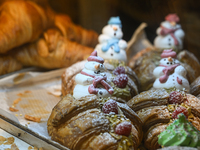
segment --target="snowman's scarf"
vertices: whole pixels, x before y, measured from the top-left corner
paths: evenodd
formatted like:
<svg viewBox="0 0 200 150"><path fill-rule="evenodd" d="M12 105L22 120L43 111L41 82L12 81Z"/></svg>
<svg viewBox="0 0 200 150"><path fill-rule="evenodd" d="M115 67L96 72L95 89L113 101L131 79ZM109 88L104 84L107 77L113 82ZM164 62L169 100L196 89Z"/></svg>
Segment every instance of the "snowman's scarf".
<svg viewBox="0 0 200 150"><path fill-rule="evenodd" d="M162 30L161 30L160 34L164 36L165 35L170 34L174 40L175 45L178 45L179 44L177 38L175 37L174 32L180 28L173 29L169 29L162 26L161 25Z"/></svg>
<svg viewBox="0 0 200 150"><path fill-rule="evenodd" d="M81 71L81 74L92 77L93 79L94 77L93 82L93 84L89 86L88 90L90 94L97 94L99 90L99 88L97 88L97 85L100 84L112 95L114 91L112 87L106 82L107 77L105 76L97 76L91 75L83 71Z"/></svg>
<svg viewBox="0 0 200 150"><path fill-rule="evenodd" d="M106 45L103 45L102 48L103 53L104 52L108 51L108 50L112 45L114 50L117 54L118 53L120 52L120 49L118 45L119 40L117 39L111 39L107 41Z"/></svg>
<svg viewBox="0 0 200 150"><path fill-rule="evenodd" d="M169 66L159 65L165 67L162 71L163 71L164 75L159 78L160 83L164 83L168 80L169 76L174 70L176 67L180 65L181 64L176 64Z"/></svg>

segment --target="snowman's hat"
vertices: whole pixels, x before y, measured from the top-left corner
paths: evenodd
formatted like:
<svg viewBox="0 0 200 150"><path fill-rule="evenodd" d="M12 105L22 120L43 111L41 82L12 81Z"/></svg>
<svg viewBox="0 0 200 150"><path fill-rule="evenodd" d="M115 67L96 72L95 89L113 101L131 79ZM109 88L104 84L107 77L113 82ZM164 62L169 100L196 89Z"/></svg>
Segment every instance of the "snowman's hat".
<svg viewBox="0 0 200 150"><path fill-rule="evenodd" d="M104 63L104 59L98 56L97 57L97 52L95 49L87 59L89 61L93 61L98 62L102 64Z"/></svg>
<svg viewBox="0 0 200 150"><path fill-rule="evenodd" d="M174 22L178 23L180 20L178 16L176 15L178 14L170 14L166 16L165 19L165 20L170 22Z"/></svg>
<svg viewBox="0 0 200 150"><path fill-rule="evenodd" d="M108 24L113 25L111 24L116 25L120 25L118 26L122 27L121 21L119 17L119 16L115 17L111 17L108 22Z"/></svg>
<svg viewBox="0 0 200 150"><path fill-rule="evenodd" d="M176 52L171 49L167 50L164 50L161 55L161 58L168 58L169 57L176 58Z"/></svg>

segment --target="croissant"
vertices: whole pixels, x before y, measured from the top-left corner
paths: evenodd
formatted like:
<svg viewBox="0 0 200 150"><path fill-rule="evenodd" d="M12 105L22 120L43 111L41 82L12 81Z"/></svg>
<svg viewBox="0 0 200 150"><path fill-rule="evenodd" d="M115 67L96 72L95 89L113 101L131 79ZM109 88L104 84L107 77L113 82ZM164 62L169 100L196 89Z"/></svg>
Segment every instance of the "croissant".
<svg viewBox="0 0 200 150"><path fill-rule="evenodd" d="M134 56L132 58L129 62L129 67L135 72L138 77L140 82L141 82L141 91L145 91L150 89L152 87L153 83L155 80L155 78L153 74L153 70L159 65L159 62L161 58L160 55L162 52L162 50L154 49L147 48L139 52ZM181 63L181 64L187 71L187 78L190 83L192 83L199 75L200 77L200 64L198 60L193 54L186 50L185 50L178 53L177 58Z"/></svg>
<svg viewBox="0 0 200 150"><path fill-rule="evenodd" d="M45 32L44 32L43 36L39 38L36 42L29 44L23 46L15 49L13 53L13 54L18 62L19 61L23 66L35 66L52 69L54 68L58 68L67 67L78 61L83 60L87 55L88 57L93 50L93 49L89 47L86 47L75 42L73 42L63 37L59 31L60 30L54 29L50 29Z"/></svg>
<svg viewBox="0 0 200 150"><path fill-rule="evenodd" d="M98 34L95 32L91 30L87 30L83 28L80 26L74 24L71 20L69 16L62 14L56 14L55 19L55 25L61 32L63 36L72 41L74 41L82 45L84 45L90 47L95 47L98 42Z"/></svg>
<svg viewBox="0 0 200 150"><path fill-rule="evenodd" d="M169 123L172 118L172 112L176 109L173 104L169 104L169 92L164 89L151 89L151 90L143 92L129 100L127 104L130 107L136 112L142 121L143 123L144 140L144 144L147 149L152 150L159 148L158 140L158 136L161 132L165 130ZM189 94L186 94L186 100L181 103L182 108L183 107L187 107L190 113L188 117L188 119L199 131L200 129L200 106L199 99L193 95Z"/></svg>
<svg viewBox="0 0 200 150"><path fill-rule="evenodd" d="M22 69L22 64L20 63L11 56L7 55L0 55L0 65L1 63L0 71L0 75L2 75L12 72Z"/></svg>
<svg viewBox="0 0 200 150"><path fill-rule="evenodd" d="M59 102L53 109L47 124L48 128L48 132L52 139L62 144L72 150L76 150L77 149L81 150L85 149L96 150L117 150L118 146L122 146L120 147L124 149L127 141L124 144L120 143L120 138L115 135L114 134L110 126L109 115L107 117L101 110L101 103L97 99L97 95L91 95L83 97L79 99L75 99L70 93L64 97ZM142 139L142 134L141 121L135 112L130 109L126 104L120 103L118 101L118 106L126 117L130 120L132 124L131 137L131 142L130 146L125 148L129 150L135 149L138 147Z"/></svg>
<svg viewBox="0 0 200 150"><path fill-rule="evenodd" d="M43 31L52 26L53 26L54 20L54 14L50 8L49 7L43 8L33 2L20 0L19 1L13 0L8 0L10 1L6 1L1 5L0 10L0 41L0 53L4 53L14 48L26 43L35 41L43 32Z"/></svg>

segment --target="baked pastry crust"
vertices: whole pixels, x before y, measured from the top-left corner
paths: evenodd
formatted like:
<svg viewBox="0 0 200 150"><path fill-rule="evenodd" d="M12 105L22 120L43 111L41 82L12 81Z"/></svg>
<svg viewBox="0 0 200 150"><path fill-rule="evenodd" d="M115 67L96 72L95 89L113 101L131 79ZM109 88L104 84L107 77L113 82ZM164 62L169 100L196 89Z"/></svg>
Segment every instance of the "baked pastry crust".
<svg viewBox="0 0 200 150"><path fill-rule="evenodd" d="M75 149L103 149L101 150L108 149L117 149L118 143L119 141L114 138L111 134L109 125L110 123L105 114L101 110L101 103L97 99L96 95L89 95L85 97L81 97L80 99L74 99L72 95L69 94L62 98L62 99L54 108L50 116L47 124L48 128L48 132L52 139L62 144L72 150ZM142 123L140 119L136 113L125 104L121 103L118 103L118 106L124 114L132 123L132 130L131 132L133 144L129 149L136 149L141 142L142 138Z"/></svg>
<svg viewBox="0 0 200 150"><path fill-rule="evenodd" d="M171 115L169 111L169 106L168 102L169 94L165 89L152 89L141 93L133 98L127 102L127 105L135 111L143 122L144 142L145 147L150 150L158 149L160 145L158 143L158 138L157 136L163 131L164 131L166 126L170 123L171 117ZM186 94L187 101L186 99L183 103L183 104L191 109L191 114L188 118L189 121L199 130L200 130L200 100L196 97L195 96L190 94Z"/></svg>

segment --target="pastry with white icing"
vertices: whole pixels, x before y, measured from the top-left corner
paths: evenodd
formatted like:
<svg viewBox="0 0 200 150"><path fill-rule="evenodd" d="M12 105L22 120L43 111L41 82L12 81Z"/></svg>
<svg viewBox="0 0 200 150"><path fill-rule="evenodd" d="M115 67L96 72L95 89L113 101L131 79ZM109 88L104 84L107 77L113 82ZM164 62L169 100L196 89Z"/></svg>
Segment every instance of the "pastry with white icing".
<svg viewBox="0 0 200 150"><path fill-rule="evenodd" d="M186 77L186 73L187 73L184 67L180 65L180 63L176 58L176 52L175 52L171 49L169 50L164 50L162 54L161 53L161 58L159 66L154 69L153 73L156 78L157 78L154 83L153 86L155 88L162 88L169 89L173 88L181 90L185 90L189 93L190 89L189 83Z"/></svg>
<svg viewBox="0 0 200 150"><path fill-rule="evenodd" d="M171 48L181 50L183 49L183 41L185 34L181 27L180 23L179 25L178 23L180 19L179 18L176 14L170 14L165 17L165 21L161 23L160 27L157 29L156 34L157 32L157 37L155 38L154 43L155 47L162 49L169 49Z"/></svg>
<svg viewBox="0 0 200 150"><path fill-rule="evenodd" d="M111 17L109 21L108 20L108 25L106 25L102 30L102 34L99 36L98 41L99 39L99 44L97 45L95 49L97 50L99 56L106 60L115 59L113 60L118 60L126 62L127 61L126 50L127 46L127 42L121 38L123 37L122 26L121 21L119 17Z"/></svg>
<svg viewBox="0 0 200 150"><path fill-rule="evenodd" d="M131 109L128 106L125 102L133 96L136 85L134 83L132 73L129 69L123 66L119 66L112 72L106 70L103 64L104 60L98 56L95 50L88 59L83 69L78 73L74 71L76 75L74 79L76 84L73 91L73 94L68 94L62 97L62 98L54 108L48 120L47 126L48 132L52 139L52 140L56 141L72 150L83 150L87 149L94 150L100 150L111 149L115 150L122 149L122 150L129 149L137 149L141 142L143 134L141 121L137 114ZM69 85L72 85L72 80L68 80ZM67 79L69 79L73 76L68 76ZM66 73L70 73L70 69ZM125 73L131 74L129 76Z"/></svg>

